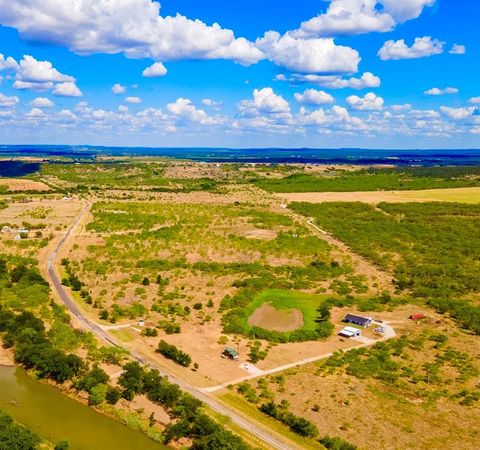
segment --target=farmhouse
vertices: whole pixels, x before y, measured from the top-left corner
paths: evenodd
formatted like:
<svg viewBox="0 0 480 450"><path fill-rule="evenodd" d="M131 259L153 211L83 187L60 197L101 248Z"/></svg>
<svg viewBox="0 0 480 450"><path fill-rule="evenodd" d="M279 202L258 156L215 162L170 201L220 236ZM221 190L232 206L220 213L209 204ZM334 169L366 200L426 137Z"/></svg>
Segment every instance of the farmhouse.
<svg viewBox="0 0 480 450"><path fill-rule="evenodd" d="M349 338L359 336L361 335L361 330L353 327L347 326L346 325L339 333L339 335L345 337Z"/></svg>
<svg viewBox="0 0 480 450"><path fill-rule="evenodd" d="M372 322L372 319L368 317L364 317L358 316L351 314L347 314L343 320L343 322L347 323L351 323L360 326L365 327L369 326Z"/></svg>

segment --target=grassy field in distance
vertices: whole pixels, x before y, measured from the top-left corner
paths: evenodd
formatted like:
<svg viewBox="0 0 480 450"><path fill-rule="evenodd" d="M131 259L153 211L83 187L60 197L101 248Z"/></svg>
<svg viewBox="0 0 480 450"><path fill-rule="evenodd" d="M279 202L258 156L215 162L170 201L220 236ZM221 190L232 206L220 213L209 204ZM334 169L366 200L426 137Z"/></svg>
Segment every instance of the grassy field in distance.
<svg viewBox="0 0 480 450"><path fill-rule="evenodd" d="M276 194L280 198L290 202L307 202L311 203L334 202L361 202L375 204L383 202L394 203L419 202L431 202L429 201L468 203L472 204L476 203L480 203L480 187L463 187L465 188L435 189L401 191L368 191L346 192L312 192L282 193Z"/></svg>

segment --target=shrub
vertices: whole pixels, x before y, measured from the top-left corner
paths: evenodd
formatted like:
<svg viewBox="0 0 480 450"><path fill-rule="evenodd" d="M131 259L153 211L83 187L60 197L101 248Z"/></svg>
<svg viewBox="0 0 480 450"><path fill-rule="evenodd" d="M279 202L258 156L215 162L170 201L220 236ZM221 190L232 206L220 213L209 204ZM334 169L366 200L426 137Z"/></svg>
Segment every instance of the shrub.
<svg viewBox="0 0 480 450"><path fill-rule="evenodd" d="M165 341L161 340L158 345L156 352L160 353L165 357L173 361L182 366L187 367L191 364L192 361L191 356L179 349L175 345L169 344Z"/></svg>

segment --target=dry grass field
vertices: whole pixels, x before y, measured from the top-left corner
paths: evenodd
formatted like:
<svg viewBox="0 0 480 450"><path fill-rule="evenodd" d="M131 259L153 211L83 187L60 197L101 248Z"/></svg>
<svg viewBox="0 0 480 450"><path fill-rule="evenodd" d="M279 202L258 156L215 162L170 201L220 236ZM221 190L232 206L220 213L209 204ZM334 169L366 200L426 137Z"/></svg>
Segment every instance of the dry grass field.
<svg viewBox="0 0 480 450"><path fill-rule="evenodd" d="M33 196L24 198L13 198L7 202L6 208L0 210L0 221L1 227L6 226L10 227L12 231L6 230L0 233L0 251L38 258L43 261L52 245L74 219L80 211L83 202L77 199L63 200L57 197L37 197ZM19 233L14 231L25 227L29 229L28 236L19 240L14 239Z"/></svg>
<svg viewBox="0 0 480 450"><path fill-rule="evenodd" d="M348 192L318 192L288 193L276 194L279 198L288 202L308 202L312 203L333 202L355 202L355 201L373 204L385 202L390 203L417 202L427 202L432 201L443 202L476 203L480 203L480 187L468 187L466 188L438 189L399 191L380 191Z"/></svg>
<svg viewBox="0 0 480 450"><path fill-rule="evenodd" d="M30 191L46 192L52 190L49 186L42 182L25 179L13 178L6 178L0 177L0 187L6 187L10 191L18 192L25 191Z"/></svg>

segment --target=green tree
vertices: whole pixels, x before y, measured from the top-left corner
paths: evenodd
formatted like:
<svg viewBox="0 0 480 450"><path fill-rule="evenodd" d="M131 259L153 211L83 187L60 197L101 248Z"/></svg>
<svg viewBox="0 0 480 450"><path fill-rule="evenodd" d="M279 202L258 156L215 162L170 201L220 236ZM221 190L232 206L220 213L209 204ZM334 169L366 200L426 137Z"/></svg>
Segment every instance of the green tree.
<svg viewBox="0 0 480 450"><path fill-rule="evenodd" d="M32 450L37 449L40 439L37 435L25 427L14 422L10 415L0 410L0 450Z"/></svg>
<svg viewBox="0 0 480 450"><path fill-rule="evenodd" d="M93 405L95 406L100 404L104 402L106 398L107 389L107 385L103 384L96 384L90 391L90 393L88 399L89 405Z"/></svg>

